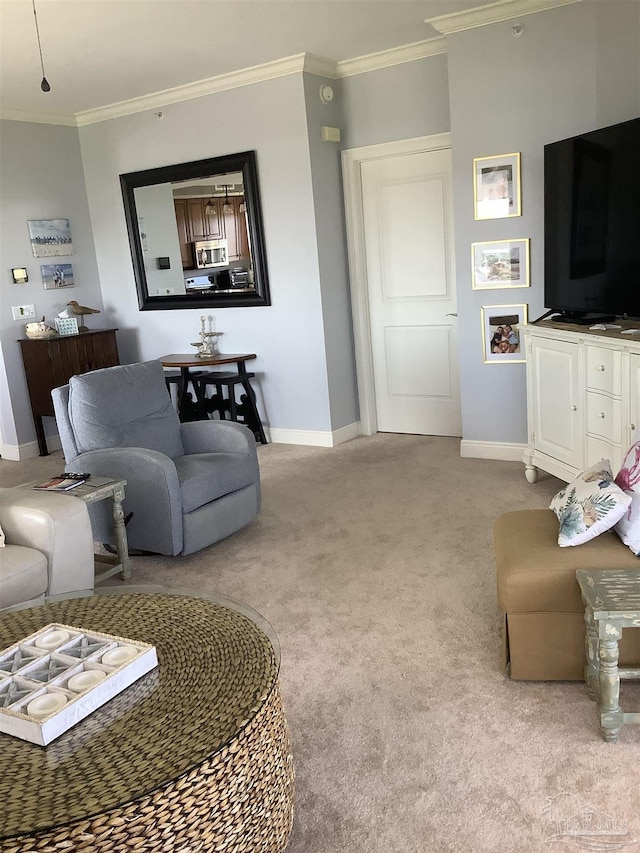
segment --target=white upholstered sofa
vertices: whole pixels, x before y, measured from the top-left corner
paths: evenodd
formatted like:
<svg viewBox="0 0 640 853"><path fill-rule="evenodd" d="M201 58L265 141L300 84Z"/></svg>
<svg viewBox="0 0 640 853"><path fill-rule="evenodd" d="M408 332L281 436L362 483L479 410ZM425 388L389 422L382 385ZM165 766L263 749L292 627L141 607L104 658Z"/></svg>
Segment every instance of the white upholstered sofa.
<svg viewBox="0 0 640 853"><path fill-rule="evenodd" d="M69 495L14 488L0 490L0 527L4 533L5 545L0 548L0 609L24 602L36 603L47 596L94 588L94 548L91 524L86 504Z"/></svg>

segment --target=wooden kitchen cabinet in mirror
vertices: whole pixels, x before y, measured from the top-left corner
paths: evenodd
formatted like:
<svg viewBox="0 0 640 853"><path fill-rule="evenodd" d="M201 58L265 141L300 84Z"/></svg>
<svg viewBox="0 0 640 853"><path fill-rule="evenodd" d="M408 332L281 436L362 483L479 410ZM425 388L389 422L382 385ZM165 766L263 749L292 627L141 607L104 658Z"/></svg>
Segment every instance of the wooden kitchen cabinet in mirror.
<svg viewBox="0 0 640 853"><path fill-rule="evenodd" d="M159 310L192 308L270 305L270 299L255 151L120 175L121 185L140 310Z"/></svg>

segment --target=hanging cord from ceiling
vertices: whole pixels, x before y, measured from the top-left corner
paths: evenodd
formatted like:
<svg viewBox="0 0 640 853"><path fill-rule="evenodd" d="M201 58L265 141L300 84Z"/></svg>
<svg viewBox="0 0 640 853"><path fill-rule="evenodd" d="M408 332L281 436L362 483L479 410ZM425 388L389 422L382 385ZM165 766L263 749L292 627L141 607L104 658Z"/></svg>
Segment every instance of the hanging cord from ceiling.
<svg viewBox="0 0 640 853"><path fill-rule="evenodd" d="M43 75L41 83L41 90L44 92L49 92L51 87L46 78L43 61L42 51L36 10L35 5L35 0L32 0L33 11L34 15L37 40L41 65L42 73Z"/></svg>

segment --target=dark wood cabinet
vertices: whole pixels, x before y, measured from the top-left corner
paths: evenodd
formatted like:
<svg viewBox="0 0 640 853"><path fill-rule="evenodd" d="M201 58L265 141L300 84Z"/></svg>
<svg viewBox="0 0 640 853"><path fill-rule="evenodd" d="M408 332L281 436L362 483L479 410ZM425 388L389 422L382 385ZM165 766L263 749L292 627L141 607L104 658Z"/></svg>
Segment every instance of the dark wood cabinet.
<svg viewBox="0 0 640 853"><path fill-rule="evenodd" d="M174 200L177 226L183 269L193 269L194 263L191 245L193 241L225 238L228 242L228 258L231 263L249 256L249 247L244 196L230 196L228 202L231 208L227 213L223 211L225 200L221 198L187 198Z"/></svg>
<svg viewBox="0 0 640 853"><path fill-rule="evenodd" d="M177 200L174 202L175 206L176 221L183 269L190 269L193 265L193 258L191 244L191 238L187 207L187 200Z"/></svg>
<svg viewBox="0 0 640 853"><path fill-rule="evenodd" d="M116 337L116 329L108 329L81 333L77 335L56 337L47 340L23 339L19 341L21 348L28 388L31 407L34 419L40 455L47 455L48 451L42 421L42 416L53 416L54 412L51 394L52 389L67 384L71 376L119 364L119 360Z"/></svg>
<svg viewBox="0 0 640 853"><path fill-rule="evenodd" d="M225 234L228 244L228 258L230 262L249 257L249 250L246 217L246 206L243 197L234 196L229 198L230 210L224 214L225 230Z"/></svg>

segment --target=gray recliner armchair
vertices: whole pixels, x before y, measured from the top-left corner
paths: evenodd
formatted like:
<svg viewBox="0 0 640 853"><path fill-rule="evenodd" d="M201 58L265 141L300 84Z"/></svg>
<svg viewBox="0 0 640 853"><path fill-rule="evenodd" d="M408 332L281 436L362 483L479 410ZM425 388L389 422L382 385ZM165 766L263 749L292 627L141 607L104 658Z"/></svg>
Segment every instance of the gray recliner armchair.
<svg viewBox="0 0 640 853"><path fill-rule="evenodd" d="M162 365L155 361L102 369L72 377L69 384L52 390L56 418L68 471L84 472L126 480L124 512L133 514L127 526L128 543L131 548L169 555L186 555L200 550L241 529L255 518L260 508L260 480L255 438L248 428L235 422L212 420L180 423L166 388ZM90 507L96 540L108 543L112 540L111 522L103 502Z"/></svg>

